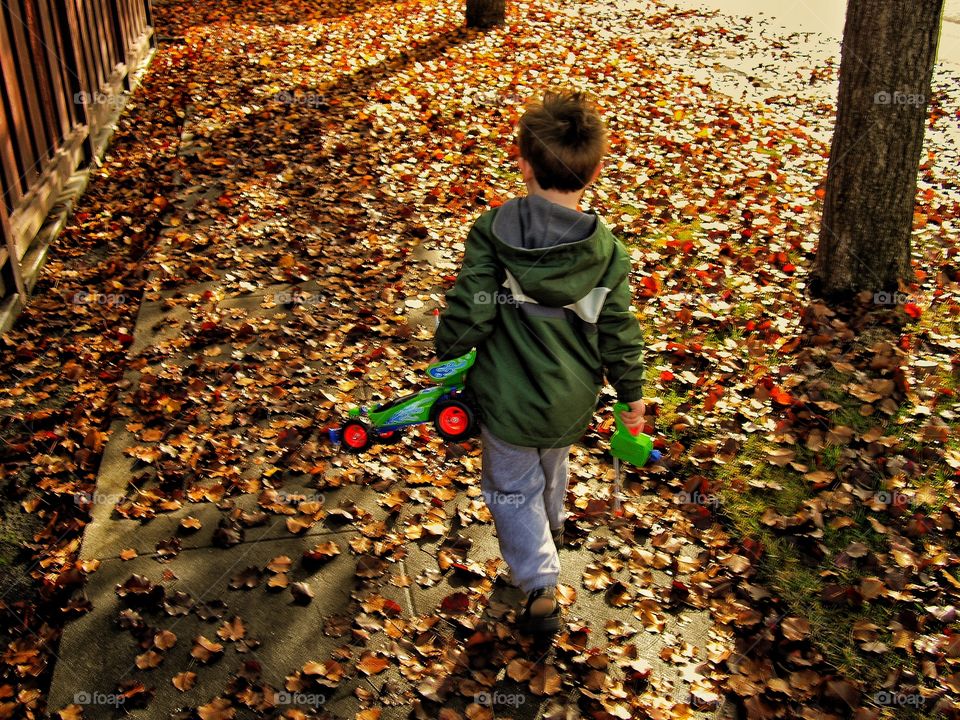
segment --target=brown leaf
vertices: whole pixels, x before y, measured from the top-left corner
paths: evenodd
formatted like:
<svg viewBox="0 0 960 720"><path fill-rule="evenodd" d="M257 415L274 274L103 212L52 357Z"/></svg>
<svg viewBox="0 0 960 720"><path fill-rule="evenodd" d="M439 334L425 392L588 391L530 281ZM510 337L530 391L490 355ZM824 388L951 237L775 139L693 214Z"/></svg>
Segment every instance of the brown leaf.
<svg viewBox="0 0 960 720"><path fill-rule="evenodd" d="M552 695L556 694L560 691L562 684L561 676L553 665L540 665L531 679L529 686L532 693L536 695Z"/></svg>
<svg viewBox="0 0 960 720"><path fill-rule="evenodd" d="M267 582L267 589L275 591L281 590L287 587L289 583L289 578L287 574L283 573L279 573L271 576Z"/></svg>
<svg viewBox="0 0 960 720"><path fill-rule="evenodd" d="M285 573L289 571L292 565L292 561L291 558L285 555L281 555L274 558L267 564L266 569L275 573Z"/></svg>
<svg viewBox="0 0 960 720"><path fill-rule="evenodd" d="M860 558L866 556L870 549L864 544L859 542L852 542L845 550L847 555L853 558Z"/></svg>
<svg viewBox="0 0 960 720"><path fill-rule="evenodd" d="M221 639L231 641L238 641L245 637L246 633L246 629L242 619L238 616L235 616L224 622L222 626L218 629L217 634Z"/></svg>
<svg viewBox="0 0 960 720"><path fill-rule="evenodd" d="M191 651L191 656L203 663L209 663L218 658L223 652L223 645L212 641L201 635L194 638L194 645Z"/></svg>
<svg viewBox="0 0 960 720"><path fill-rule="evenodd" d="M809 691L819 686L822 680L820 674L813 670L803 670L790 673L789 678L789 682L792 687L802 691Z"/></svg>
<svg viewBox="0 0 960 720"><path fill-rule="evenodd" d="M289 517L286 521L286 527L291 534L298 535L302 534L311 527L315 521L309 518L303 517Z"/></svg>
<svg viewBox="0 0 960 720"><path fill-rule="evenodd" d="M471 703L465 709L467 720L495 720L494 712L491 708L475 703Z"/></svg>
<svg viewBox="0 0 960 720"><path fill-rule="evenodd" d="M196 531L202 528L202 523L198 518L191 516L187 516L181 520L179 527L186 532L191 532Z"/></svg>
<svg viewBox="0 0 960 720"><path fill-rule="evenodd" d="M164 657L162 654L150 649L149 651L137 656L135 660L136 665L140 670L152 669L158 666L163 661Z"/></svg>
<svg viewBox="0 0 960 720"><path fill-rule="evenodd" d="M330 687L334 687L343 679L345 672L343 666L338 662L334 660L330 660L322 662L309 662L304 665L302 669L303 674L311 676L324 685Z"/></svg>
<svg viewBox="0 0 960 720"><path fill-rule="evenodd" d="M820 470L805 473L804 478L810 482L815 490L820 490L830 485L835 480L836 475L833 471Z"/></svg>
<svg viewBox="0 0 960 720"><path fill-rule="evenodd" d="M251 589L257 586L261 582L262 576L262 572L259 567L250 566L238 572L232 576L229 582L230 589Z"/></svg>
<svg viewBox="0 0 960 720"><path fill-rule="evenodd" d="M751 568L752 564L748 558L742 555L736 554L731 554L722 560L722 564L727 567L736 574L742 574Z"/></svg>
<svg viewBox="0 0 960 720"><path fill-rule="evenodd" d="M177 636L171 631L165 629L157 632L154 636L154 646L161 650L167 650L174 646L177 640Z"/></svg>
<svg viewBox="0 0 960 720"><path fill-rule="evenodd" d="M781 629L785 638L792 641L800 641L806 639L810 632L810 624L806 619L797 617L786 617L781 624Z"/></svg>
<svg viewBox="0 0 960 720"><path fill-rule="evenodd" d="M695 701L695 706L701 711L715 708L721 699L721 697L714 689L701 685L696 685L691 687L691 696Z"/></svg>
<svg viewBox="0 0 960 720"><path fill-rule="evenodd" d="M314 595L309 586L304 582L297 582L290 585L290 591L295 603L300 604L309 604Z"/></svg>
<svg viewBox="0 0 960 720"><path fill-rule="evenodd" d="M577 600L577 592L575 588L569 585L559 584L557 587L557 599L561 606L569 607Z"/></svg>
<svg viewBox="0 0 960 720"><path fill-rule="evenodd" d="M767 452L767 459L770 463L780 467L784 467L795 459L796 451L784 448L778 448Z"/></svg>
<svg viewBox="0 0 960 720"><path fill-rule="evenodd" d="M624 607L631 603L632 599L632 595L624 584L620 581L616 581L607 588L605 594L605 599L612 607Z"/></svg>
<svg viewBox="0 0 960 720"><path fill-rule="evenodd" d="M864 599L868 601L887 594L887 589L885 585L879 578L873 577L866 577L861 579L860 587L860 591Z"/></svg>
<svg viewBox="0 0 960 720"><path fill-rule="evenodd" d="M604 589L612 583L613 579L605 569L595 564L590 564L585 567L583 571L583 584L590 590L596 592Z"/></svg>
<svg viewBox="0 0 960 720"><path fill-rule="evenodd" d="M236 710L232 706L229 700L221 697L216 697L210 703L197 707L197 714L201 720L230 720L236 715Z"/></svg>
<svg viewBox="0 0 960 720"><path fill-rule="evenodd" d="M185 692L191 689L195 684L197 677L197 673L190 671L185 671L174 676L171 681L176 688L182 692Z"/></svg>
<svg viewBox="0 0 960 720"><path fill-rule="evenodd" d="M357 665L357 669L367 675L374 675L379 673L386 669L389 665L389 660L381 655L370 651L364 651Z"/></svg>
<svg viewBox="0 0 960 720"><path fill-rule="evenodd" d="M377 577L384 574L387 568L387 561L377 557L369 555L363 555L358 558L355 573L358 577L369 578Z"/></svg>
<svg viewBox="0 0 960 720"><path fill-rule="evenodd" d="M310 550L303 553L303 558L305 562L320 563L330 559L341 553L339 546L333 541L328 541L323 543L319 543Z"/></svg>
<svg viewBox="0 0 960 720"><path fill-rule="evenodd" d="M531 676L534 665L532 661L524 659L514 659L508 664L506 672L509 677L516 682L520 682L528 680Z"/></svg>

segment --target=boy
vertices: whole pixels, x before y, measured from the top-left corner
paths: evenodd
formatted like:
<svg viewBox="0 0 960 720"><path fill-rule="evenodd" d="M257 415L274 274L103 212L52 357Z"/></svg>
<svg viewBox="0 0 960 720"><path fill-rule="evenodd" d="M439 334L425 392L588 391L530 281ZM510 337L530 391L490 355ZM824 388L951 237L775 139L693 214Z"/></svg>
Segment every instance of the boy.
<svg viewBox="0 0 960 720"><path fill-rule="evenodd" d="M561 541L570 445L583 435L592 417L604 375L631 410L622 414L628 427L643 426L645 408L642 398L642 338L637 318L630 309L629 258L622 245L593 213L581 213L577 207L586 187L598 177L607 145L603 121L581 92L547 92L542 102L531 105L518 123L519 165L528 194L482 214L469 232L461 271L448 295L435 338L438 359L451 359L477 347L476 360L467 377L467 391L480 413L483 450L481 488L493 516L502 555L527 599L520 621L530 632L555 632L561 627L556 591L560 568L557 547Z"/></svg>

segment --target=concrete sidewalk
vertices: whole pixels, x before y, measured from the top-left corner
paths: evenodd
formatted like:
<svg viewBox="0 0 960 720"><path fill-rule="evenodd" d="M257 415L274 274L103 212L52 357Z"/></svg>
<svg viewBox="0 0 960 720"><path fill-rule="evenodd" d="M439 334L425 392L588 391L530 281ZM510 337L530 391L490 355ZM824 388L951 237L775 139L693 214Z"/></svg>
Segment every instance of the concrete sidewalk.
<svg viewBox="0 0 960 720"><path fill-rule="evenodd" d="M76 703L88 718L111 717L121 689L151 688L152 701L139 709L137 692L123 699L122 712L141 718L169 717L180 708L204 706L246 684L256 687L254 705L321 710L320 717L353 718L362 707L381 707L383 719L408 717L411 700L444 697L424 690L424 678L447 676L480 632L490 634L484 648L531 659L529 640L517 635L512 622L520 593L495 579L498 553L490 522L472 522L464 527L458 519L480 515L476 475L459 477L464 467L477 468L477 450L444 462L445 447L433 438L425 448L419 438L358 457L338 455L326 445L319 450L327 469L314 483L283 482L278 502L309 510L320 519L295 536L287 526L288 514L265 512L257 497L267 483L259 477L256 491L214 501L201 498L144 522L118 516L114 509L141 465L126 452L139 443L126 428L133 418L117 418L106 450L80 557L102 562L85 589L94 609L68 625L62 641L49 704L52 710ZM585 568L602 557L628 567L638 551L604 522L561 554L566 586L578 596L566 619L593 631L590 646L605 647L603 635L628 634L639 658L650 662L652 683L680 701L687 697L685 674L708 655L709 613L688 607L660 614L656 600L674 579L658 569L636 567L621 576L638 601L647 595L649 614L640 613L634 601L613 608L603 592L589 592L581 583ZM217 289L213 282L171 291L142 305L131 351L148 358L152 347L177 340L171 315L187 325L189 312L181 304L165 312L166 298L198 298ZM503 701L497 711L500 717L535 718L559 697L538 696L500 672L489 687L462 684L439 704L460 708L489 696ZM274 322L281 328L293 315L271 301L292 289L278 285L245 297L221 300L219 307L253 323ZM321 694L317 686L288 680L308 664L338 659L345 677ZM439 511L443 536L416 541L412 514ZM422 464L423 454L434 454L436 463L412 475L422 483L425 473L437 473L442 483L415 485L401 480L405 463ZM166 610L153 589L119 598L116 590L138 576L163 588ZM268 581L281 575L310 589L312 600L299 604L289 589L270 589ZM216 530L231 516L241 517L243 539L227 548ZM389 662L384 671L366 675L355 668L369 650L381 651ZM210 664L190 655L199 636L224 646ZM303 554L322 543L332 543L340 551L328 561L310 564ZM606 472L580 449L573 473L580 476ZM228 641L216 635L232 618L240 618L246 633ZM424 628L412 645L420 648L428 634L432 649L414 662L409 657L413 627ZM689 662L661 661L660 651L685 646ZM172 680L184 671L197 673L193 688L181 693ZM384 509L384 499L390 494L409 493L398 514ZM150 364L128 375L132 395L146 370L163 371ZM176 635L174 646L162 651L154 640L160 632ZM463 614L443 603L451 595L469 608ZM369 540L397 546L378 557ZM180 523L189 517L199 521L197 531L185 532ZM447 656L450 662L428 667L433 654ZM142 666L162 658L152 670L137 667L138 655ZM450 569L451 556L469 570ZM237 680L256 667L256 680ZM569 649L576 633L560 636ZM188 362L187 354L162 361ZM253 589L231 589L249 580ZM450 486L451 468L460 488ZM696 549L688 545L684 554L693 558ZM597 496L607 492L595 480ZM570 660L580 653L560 652Z"/></svg>
<svg viewBox="0 0 960 720"><path fill-rule="evenodd" d="M839 53L839 42L843 34L847 3L834 0L803 0L799 2L772 4L763 0L670 0L679 7L699 9L705 11L717 10L723 13L739 17L748 16L757 21L765 20L773 28L783 32L817 33L836 41L836 49ZM960 69L960 0L945 0L937 61L955 71Z"/></svg>

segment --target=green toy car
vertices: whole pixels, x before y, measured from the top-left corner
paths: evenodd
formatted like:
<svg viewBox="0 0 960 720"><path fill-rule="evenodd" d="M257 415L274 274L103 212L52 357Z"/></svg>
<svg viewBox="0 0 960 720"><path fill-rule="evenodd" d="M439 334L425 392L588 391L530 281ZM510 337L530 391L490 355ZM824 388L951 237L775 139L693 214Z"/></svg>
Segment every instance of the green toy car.
<svg viewBox="0 0 960 720"><path fill-rule="evenodd" d="M364 451L374 443L392 443L400 441L402 428L432 421L440 437L450 441L461 441L475 434L478 429L476 413L462 396L467 372L475 360L476 351L472 350L467 354L452 360L435 363L427 368L426 374L436 385L369 408L353 408L348 413L350 418L341 427L329 430L331 441L341 444L348 452L357 453Z"/></svg>

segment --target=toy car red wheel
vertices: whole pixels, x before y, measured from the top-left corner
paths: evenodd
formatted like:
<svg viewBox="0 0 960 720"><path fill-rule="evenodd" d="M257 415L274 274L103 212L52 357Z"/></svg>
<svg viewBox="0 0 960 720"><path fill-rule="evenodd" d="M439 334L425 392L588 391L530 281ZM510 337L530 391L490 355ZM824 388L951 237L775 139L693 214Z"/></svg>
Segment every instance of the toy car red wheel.
<svg viewBox="0 0 960 720"><path fill-rule="evenodd" d="M446 400L437 403L434 407L434 424L439 435L447 440L458 441L469 437L475 429L475 417L471 408L458 400Z"/></svg>
<svg viewBox="0 0 960 720"><path fill-rule="evenodd" d="M369 425L363 421L357 420L352 420L345 422L341 429L341 438L343 446L348 452L358 453L368 448L372 444L372 439Z"/></svg>

